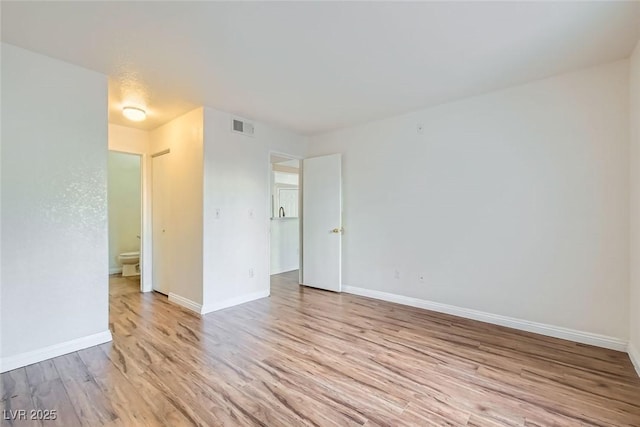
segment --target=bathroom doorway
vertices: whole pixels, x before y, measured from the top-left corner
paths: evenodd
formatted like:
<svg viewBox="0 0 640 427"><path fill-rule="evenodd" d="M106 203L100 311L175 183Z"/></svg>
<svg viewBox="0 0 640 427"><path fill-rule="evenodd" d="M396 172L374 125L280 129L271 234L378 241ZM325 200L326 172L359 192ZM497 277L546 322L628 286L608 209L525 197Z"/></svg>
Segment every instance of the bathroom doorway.
<svg viewBox="0 0 640 427"><path fill-rule="evenodd" d="M142 233L142 155L115 151L109 151L108 162L108 201L109 235L109 257L108 262L110 275L119 277L128 282L140 288L141 273L140 260Z"/></svg>
<svg viewBox="0 0 640 427"><path fill-rule="evenodd" d="M300 187L300 160L290 156L272 153L270 157L270 262L271 285L276 286L284 281L299 284L301 248L301 237L300 232L301 228L300 207L301 196Z"/></svg>

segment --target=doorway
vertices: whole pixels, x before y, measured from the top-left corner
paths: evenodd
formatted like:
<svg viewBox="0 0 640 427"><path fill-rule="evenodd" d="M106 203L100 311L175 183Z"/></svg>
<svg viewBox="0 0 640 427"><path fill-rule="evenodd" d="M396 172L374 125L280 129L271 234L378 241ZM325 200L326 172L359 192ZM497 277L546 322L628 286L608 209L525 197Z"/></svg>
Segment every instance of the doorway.
<svg viewBox="0 0 640 427"><path fill-rule="evenodd" d="M342 154L333 154L301 159L297 159L286 155L270 153L270 234L269 255L272 286L280 281L290 281L297 276L297 283L307 286L330 291L342 292L342 237L344 230L342 223Z"/></svg>
<svg viewBox="0 0 640 427"><path fill-rule="evenodd" d="M299 274L301 258L301 228L300 207L301 203L300 178L300 160L285 155L270 154L270 272L271 276L282 275L299 281ZM272 281L272 287L278 281Z"/></svg>
<svg viewBox="0 0 640 427"><path fill-rule="evenodd" d="M109 151L108 158L108 212L109 234L109 274L121 277L122 281L140 288L141 276L141 263L142 213L142 155L115 151Z"/></svg>

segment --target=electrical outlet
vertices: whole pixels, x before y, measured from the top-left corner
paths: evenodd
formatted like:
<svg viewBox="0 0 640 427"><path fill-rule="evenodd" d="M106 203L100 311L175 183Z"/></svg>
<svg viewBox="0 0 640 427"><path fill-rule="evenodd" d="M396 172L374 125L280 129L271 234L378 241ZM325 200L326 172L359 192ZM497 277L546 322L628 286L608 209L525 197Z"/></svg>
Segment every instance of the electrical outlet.
<svg viewBox="0 0 640 427"><path fill-rule="evenodd" d="M423 274L419 274L418 279L418 280L420 283L424 283L425 281L425 275Z"/></svg>
<svg viewBox="0 0 640 427"><path fill-rule="evenodd" d="M400 271L396 269L394 272L394 278L396 279L400 279Z"/></svg>
<svg viewBox="0 0 640 427"><path fill-rule="evenodd" d="M249 278L253 278L254 276L254 270L251 268L248 270Z"/></svg>

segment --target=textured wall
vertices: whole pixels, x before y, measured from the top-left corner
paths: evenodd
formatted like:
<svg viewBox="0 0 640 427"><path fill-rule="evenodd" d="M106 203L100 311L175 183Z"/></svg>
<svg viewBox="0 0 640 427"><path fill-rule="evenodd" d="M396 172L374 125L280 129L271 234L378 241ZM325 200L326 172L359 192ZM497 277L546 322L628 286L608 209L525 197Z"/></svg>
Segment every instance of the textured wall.
<svg viewBox="0 0 640 427"><path fill-rule="evenodd" d="M1 305L2 358L6 357L108 331L107 208L106 170L107 166L107 79L103 75L8 45L2 44L2 125L1 198L2 204Z"/></svg>

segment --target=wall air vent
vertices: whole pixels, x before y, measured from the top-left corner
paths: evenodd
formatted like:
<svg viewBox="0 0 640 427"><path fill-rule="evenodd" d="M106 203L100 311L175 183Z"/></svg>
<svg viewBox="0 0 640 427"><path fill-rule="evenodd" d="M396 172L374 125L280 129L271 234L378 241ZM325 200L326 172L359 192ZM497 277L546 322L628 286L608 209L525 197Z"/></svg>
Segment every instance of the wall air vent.
<svg viewBox="0 0 640 427"><path fill-rule="evenodd" d="M233 132L241 133L241 134L249 136L254 136L254 127L253 123L244 120L233 118L232 121L232 126L231 128Z"/></svg>

